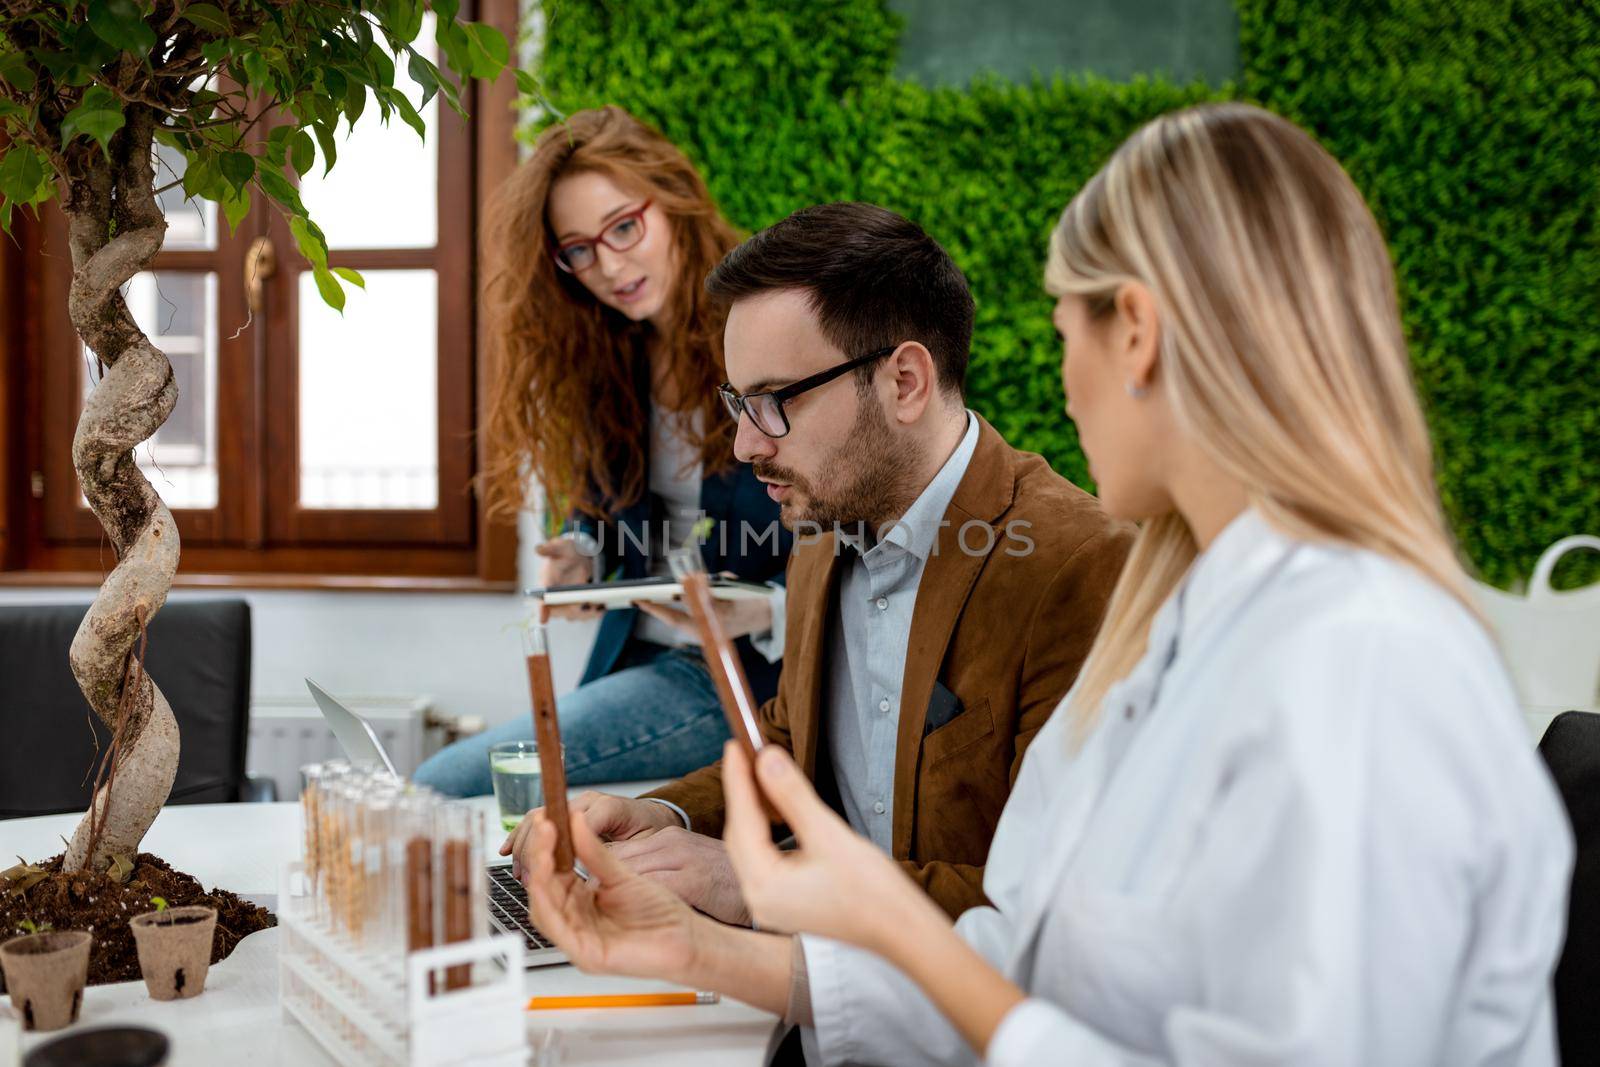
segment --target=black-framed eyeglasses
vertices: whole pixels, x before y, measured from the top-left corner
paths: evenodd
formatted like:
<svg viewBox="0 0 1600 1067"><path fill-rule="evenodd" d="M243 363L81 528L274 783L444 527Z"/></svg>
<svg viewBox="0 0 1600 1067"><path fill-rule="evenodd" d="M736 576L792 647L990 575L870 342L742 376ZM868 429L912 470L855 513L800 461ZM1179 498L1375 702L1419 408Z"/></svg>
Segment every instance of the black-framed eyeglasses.
<svg viewBox="0 0 1600 1067"><path fill-rule="evenodd" d="M598 259L597 245L602 245L616 252L626 251L639 244L645 236L645 214L652 204L653 200L647 200L638 207L620 215L606 226L599 235L572 240L552 248L552 255L558 268L568 273L577 274L594 266Z"/></svg>
<svg viewBox="0 0 1600 1067"><path fill-rule="evenodd" d="M847 372L889 355L899 349L897 344L875 350L775 390L740 395L728 382L718 386L718 393L731 417L737 421L741 414L748 416L758 431L771 438L781 438L791 432L784 406L786 402L804 393L834 380Z"/></svg>

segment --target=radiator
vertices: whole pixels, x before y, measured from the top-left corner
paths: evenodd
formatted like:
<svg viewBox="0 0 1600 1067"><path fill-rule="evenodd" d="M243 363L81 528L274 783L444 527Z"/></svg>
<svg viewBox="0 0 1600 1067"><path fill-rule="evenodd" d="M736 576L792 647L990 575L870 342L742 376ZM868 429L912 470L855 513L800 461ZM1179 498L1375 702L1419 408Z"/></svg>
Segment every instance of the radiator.
<svg viewBox="0 0 1600 1067"><path fill-rule="evenodd" d="M308 697L258 698L251 702L247 771L250 776L274 780L280 801L298 798L301 786L300 767L345 755L315 704ZM340 702L369 722L399 774L408 776L425 757L431 754L426 720L432 705L431 697L347 697L339 696Z"/></svg>

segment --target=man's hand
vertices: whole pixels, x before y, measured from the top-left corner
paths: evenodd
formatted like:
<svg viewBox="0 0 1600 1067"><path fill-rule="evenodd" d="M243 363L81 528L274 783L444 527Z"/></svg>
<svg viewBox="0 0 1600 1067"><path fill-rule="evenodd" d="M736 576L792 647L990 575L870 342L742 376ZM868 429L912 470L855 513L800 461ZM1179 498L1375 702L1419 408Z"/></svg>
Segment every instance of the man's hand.
<svg viewBox="0 0 1600 1067"><path fill-rule="evenodd" d="M585 972L618 974L683 982L694 974L703 928L711 926L667 889L628 870L593 833L585 819L575 811L570 816L575 853L589 873L587 881L570 872L556 872L554 864L556 829L540 809L523 821L529 830L519 840L515 863L524 873L519 877L528 893L530 920Z"/></svg>
<svg viewBox="0 0 1600 1067"><path fill-rule="evenodd" d="M587 791L569 802L569 812L581 814L595 835L605 841L619 841L671 827L682 827L677 814L665 805L649 801L619 797L592 791ZM501 846L499 855L513 855L513 874L520 879L522 875L519 856L523 842L531 831L535 815L543 815L544 809L540 808L529 812Z"/></svg>
<svg viewBox="0 0 1600 1067"><path fill-rule="evenodd" d="M561 585L589 584L593 577L593 561L581 553L572 538L558 537L535 545L535 553L541 557L539 569L539 585L545 588ZM541 606L541 622L552 618L585 619L601 614L604 610L603 606L590 604L567 604L556 606Z"/></svg>
<svg viewBox="0 0 1600 1067"><path fill-rule="evenodd" d="M751 920L725 847L721 841L676 827L668 827L658 832L613 844L609 850L635 873L666 886L694 908L723 922L748 927Z"/></svg>
<svg viewBox="0 0 1600 1067"><path fill-rule="evenodd" d="M772 629L772 607L767 597L733 600L714 599L713 604L725 632L731 640L747 635L764 633ZM670 603L639 601L634 604L641 611L699 641L699 633L692 617L678 599Z"/></svg>

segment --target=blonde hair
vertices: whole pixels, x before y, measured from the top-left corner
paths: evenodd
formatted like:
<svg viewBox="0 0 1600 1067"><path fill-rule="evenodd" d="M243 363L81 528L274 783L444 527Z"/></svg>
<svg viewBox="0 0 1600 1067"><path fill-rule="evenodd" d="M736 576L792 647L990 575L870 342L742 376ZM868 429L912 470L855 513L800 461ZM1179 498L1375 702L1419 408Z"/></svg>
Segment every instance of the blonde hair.
<svg viewBox="0 0 1600 1067"><path fill-rule="evenodd" d="M1185 432L1246 489L1252 504L1289 536L1363 547L1414 567L1476 612L1437 498L1429 437L1412 382L1390 258L1379 228L1355 186L1333 158L1295 124L1254 106L1221 103L1165 114L1137 131L1067 206L1052 237L1044 283L1052 295L1077 294L1103 315L1120 285L1137 281L1152 291L1161 321L1158 382ZM1081 739L1109 688L1143 657L1153 616L1189 569L1198 548L1182 517L1171 512L1144 522L1083 670L1072 705Z"/></svg>

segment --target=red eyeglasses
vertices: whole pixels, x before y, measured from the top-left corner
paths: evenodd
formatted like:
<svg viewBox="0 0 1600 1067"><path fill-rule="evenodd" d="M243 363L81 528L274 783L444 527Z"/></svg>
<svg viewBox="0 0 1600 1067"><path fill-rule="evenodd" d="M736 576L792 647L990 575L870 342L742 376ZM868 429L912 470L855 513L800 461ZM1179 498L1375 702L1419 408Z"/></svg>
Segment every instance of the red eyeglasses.
<svg viewBox="0 0 1600 1067"><path fill-rule="evenodd" d="M647 200L638 207L619 216L611 222L597 236L565 242L554 248L553 257L557 266L566 272L575 274L591 268L597 261L597 245L602 245L616 252L623 252L639 244L646 234L644 215L654 201Z"/></svg>

